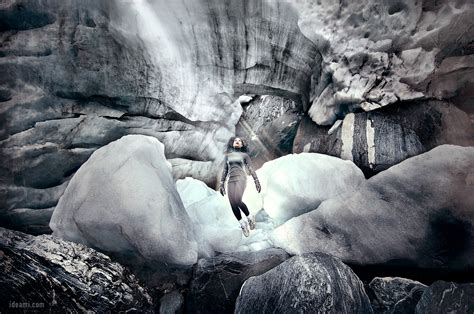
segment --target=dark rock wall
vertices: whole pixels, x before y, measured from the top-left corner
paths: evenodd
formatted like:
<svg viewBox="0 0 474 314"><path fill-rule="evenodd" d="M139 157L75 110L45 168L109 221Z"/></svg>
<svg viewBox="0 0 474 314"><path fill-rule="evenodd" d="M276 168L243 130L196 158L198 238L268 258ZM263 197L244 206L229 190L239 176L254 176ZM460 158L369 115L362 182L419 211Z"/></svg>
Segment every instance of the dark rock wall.
<svg viewBox="0 0 474 314"><path fill-rule="evenodd" d="M243 112L237 125L236 130L236 135L241 136L249 140L251 144L249 148L249 155L251 156L253 165L255 169L259 168L266 162L293 152L293 142L300 122L304 115L301 104L296 103L290 99L277 96L266 95L256 97L251 101L243 106Z"/></svg>
<svg viewBox="0 0 474 314"><path fill-rule="evenodd" d="M316 152L335 156L351 160L363 170L365 174L370 176L386 169L408 158L425 152L439 145L446 144L452 144L464 146L474 146L474 127L466 113L451 104L438 101L426 101L401 104L396 107L391 107L373 111L353 114L346 116L340 127L328 135L329 127L318 126L306 117L300 125L294 141L293 152Z"/></svg>

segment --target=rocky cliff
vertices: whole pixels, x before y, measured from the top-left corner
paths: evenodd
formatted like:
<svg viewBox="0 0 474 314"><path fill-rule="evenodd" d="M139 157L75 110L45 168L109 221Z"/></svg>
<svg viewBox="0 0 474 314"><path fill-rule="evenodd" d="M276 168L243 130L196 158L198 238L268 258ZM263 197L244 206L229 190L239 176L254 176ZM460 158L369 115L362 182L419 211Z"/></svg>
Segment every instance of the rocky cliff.
<svg viewBox="0 0 474 314"><path fill-rule="evenodd" d="M297 23L297 13L290 5L281 3L270 4L264 1L226 2L185 1L179 4L166 1L34 1L7 1L0 5L1 26L0 66L1 126L0 131L2 224L33 233L50 232L38 222L48 218L72 175L96 149L126 134L136 133L154 136L165 144L166 156L174 166L174 178L193 176L213 185L226 141L234 132L242 110L236 99L240 93L272 93L291 98L299 103L308 102L310 76L319 66L319 54L314 44L300 33Z"/></svg>

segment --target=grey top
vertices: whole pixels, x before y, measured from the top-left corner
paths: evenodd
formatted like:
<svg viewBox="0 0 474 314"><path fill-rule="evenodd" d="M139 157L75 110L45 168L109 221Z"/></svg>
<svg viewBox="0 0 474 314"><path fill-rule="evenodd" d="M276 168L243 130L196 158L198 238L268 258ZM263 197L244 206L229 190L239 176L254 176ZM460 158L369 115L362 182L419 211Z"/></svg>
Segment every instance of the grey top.
<svg viewBox="0 0 474 314"><path fill-rule="evenodd" d="M228 175L228 182L231 182L241 180L246 180L247 174L244 166L246 166L248 170L254 179L254 180L258 179L256 174L252 167L251 160L248 154L241 151L235 150L225 154L225 159L224 168L221 179L223 183Z"/></svg>

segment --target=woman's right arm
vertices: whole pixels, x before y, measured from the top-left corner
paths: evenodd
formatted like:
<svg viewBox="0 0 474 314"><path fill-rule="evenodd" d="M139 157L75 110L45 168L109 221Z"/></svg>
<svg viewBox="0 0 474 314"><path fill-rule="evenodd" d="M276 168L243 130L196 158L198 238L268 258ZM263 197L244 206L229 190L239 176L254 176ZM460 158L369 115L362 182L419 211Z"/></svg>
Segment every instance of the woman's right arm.
<svg viewBox="0 0 474 314"><path fill-rule="evenodd" d="M220 188L220 193L223 195L225 195L225 182L228 172L228 166L227 159L227 155L225 155L224 162L224 168L221 177Z"/></svg>

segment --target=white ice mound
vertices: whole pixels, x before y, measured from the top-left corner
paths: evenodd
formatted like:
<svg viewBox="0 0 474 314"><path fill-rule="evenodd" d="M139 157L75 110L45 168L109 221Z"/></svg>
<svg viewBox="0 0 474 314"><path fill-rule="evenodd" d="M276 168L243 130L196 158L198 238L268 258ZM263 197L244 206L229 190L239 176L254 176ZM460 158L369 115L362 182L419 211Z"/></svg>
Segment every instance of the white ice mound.
<svg viewBox="0 0 474 314"><path fill-rule="evenodd" d="M238 251L242 241L242 233L240 229L239 224L232 212L228 199L209 187L203 182L189 177L176 181L177 189L185 206L187 212L190 217L197 235L200 247L211 256L216 252L229 252Z"/></svg>
<svg viewBox="0 0 474 314"><path fill-rule="evenodd" d="M191 265L197 261L198 251L192 224L184 208L171 174L171 165L165 160L163 144L153 137L138 135L128 135L97 150L75 174L54 211L50 224L54 235L64 239L85 244L109 252L132 254L148 261L155 261L180 265Z"/></svg>
<svg viewBox="0 0 474 314"><path fill-rule="evenodd" d="M244 196L244 201L253 208L264 208L265 212L271 217L276 225L280 224L292 218L317 208L323 201L351 191L357 190L366 181L362 172L356 165L351 162L334 157L315 153L300 153L287 155L265 163L257 172L262 188L260 195L255 191L255 187L250 176Z"/></svg>

